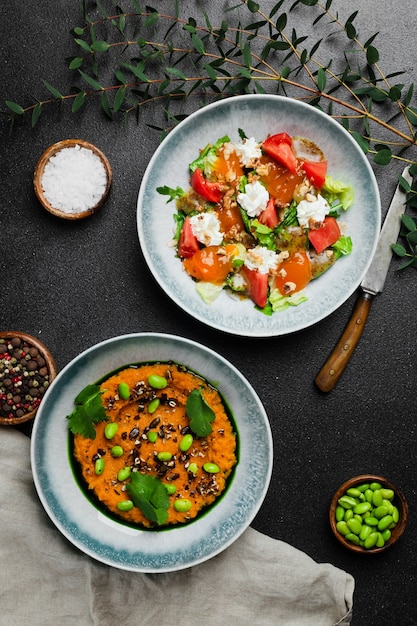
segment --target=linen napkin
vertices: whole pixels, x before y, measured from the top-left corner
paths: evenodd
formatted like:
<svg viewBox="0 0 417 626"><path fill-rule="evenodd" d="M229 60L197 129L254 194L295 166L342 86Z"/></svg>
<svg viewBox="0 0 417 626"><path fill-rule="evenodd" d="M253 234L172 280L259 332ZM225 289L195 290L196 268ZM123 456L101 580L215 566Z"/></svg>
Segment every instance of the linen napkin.
<svg viewBox="0 0 417 626"><path fill-rule="evenodd" d="M92 559L77 549L56 529L43 509L34 488L30 466L30 441L24 434L10 427L0 429L0 507L1 514L0 537L0 626L21 626L26 623L35 626L117 626L127 624L167 626L189 624L203 626L234 625L245 626L328 626L350 624L352 615L354 580L351 575L329 564L318 564L301 551L250 528L230 547L209 561L178 572L158 574L134 573L110 567Z"/></svg>

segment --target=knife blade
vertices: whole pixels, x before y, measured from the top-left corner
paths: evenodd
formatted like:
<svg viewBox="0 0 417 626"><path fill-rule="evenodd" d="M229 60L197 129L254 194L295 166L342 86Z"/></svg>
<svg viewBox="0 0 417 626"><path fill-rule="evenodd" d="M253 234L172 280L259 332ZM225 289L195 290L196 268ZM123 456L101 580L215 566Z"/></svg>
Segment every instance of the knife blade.
<svg viewBox="0 0 417 626"><path fill-rule="evenodd" d="M318 388L324 392L329 392L334 388L344 371L361 337L371 306L374 297L382 291L388 271L392 256L391 244L397 241L401 225L401 216L404 211L406 198L406 193L398 183L389 207L379 238L376 250L370 265L360 285L361 293L357 301L349 321L344 331L330 356L316 377L315 382ZM412 179L407 166L402 173L402 177L411 185Z"/></svg>

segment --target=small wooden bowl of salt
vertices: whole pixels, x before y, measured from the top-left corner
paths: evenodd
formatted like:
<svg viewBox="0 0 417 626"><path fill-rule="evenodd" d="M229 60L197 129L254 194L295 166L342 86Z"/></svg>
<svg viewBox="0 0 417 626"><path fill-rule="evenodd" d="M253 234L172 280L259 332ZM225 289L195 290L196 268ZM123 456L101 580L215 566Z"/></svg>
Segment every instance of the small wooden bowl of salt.
<svg viewBox="0 0 417 626"><path fill-rule="evenodd" d="M106 156L96 147L87 141L75 139L68 139L56 143L49 147L41 156L36 166L34 174L34 187L37 198L45 209L54 215L64 219L75 220L84 218L94 213L102 206L108 195L112 181L112 172L110 164Z"/></svg>

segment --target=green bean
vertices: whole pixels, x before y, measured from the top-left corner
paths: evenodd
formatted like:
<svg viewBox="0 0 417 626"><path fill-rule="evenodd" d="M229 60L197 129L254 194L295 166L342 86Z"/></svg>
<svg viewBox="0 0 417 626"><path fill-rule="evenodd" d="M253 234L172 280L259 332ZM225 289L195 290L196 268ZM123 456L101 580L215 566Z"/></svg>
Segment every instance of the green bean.
<svg viewBox="0 0 417 626"><path fill-rule="evenodd" d="M116 445L112 447L110 452L113 457L118 458L122 456L124 451L123 452L123 448L119 445Z"/></svg>
<svg viewBox="0 0 417 626"><path fill-rule="evenodd" d="M101 475L103 472L105 468L105 462L103 458L101 457L95 461L94 470L96 475Z"/></svg>
<svg viewBox="0 0 417 626"><path fill-rule="evenodd" d="M128 384L124 382L120 382L118 386L118 391L119 397L123 399L124 400L128 400L130 397L130 390Z"/></svg>
<svg viewBox="0 0 417 626"><path fill-rule="evenodd" d="M155 443L157 441L158 437L157 433L154 431L149 431L147 434L147 438L151 443Z"/></svg>
<svg viewBox="0 0 417 626"><path fill-rule="evenodd" d="M148 408L148 413L152 414L153 413L155 412L158 407L160 403L160 399L159 398L155 398L149 403Z"/></svg>
<svg viewBox="0 0 417 626"><path fill-rule="evenodd" d="M122 482L129 478L131 474L131 468L127 466L121 468L118 473L117 478L119 482Z"/></svg>
<svg viewBox="0 0 417 626"><path fill-rule="evenodd" d="M340 521L344 520L345 513L345 509L341 506L339 504L336 508L335 513L336 521Z"/></svg>
<svg viewBox="0 0 417 626"><path fill-rule="evenodd" d="M172 459L172 455L170 452L166 451L160 451L157 456L158 460L163 461L161 462L166 462Z"/></svg>
<svg viewBox="0 0 417 626"><path fill-rule="evenodd" d="M134 506L132 501L130 500L124 500L117 503L117 508L121 511L130 511L133 507Z"/></svg>
<svg viewBox="0 0 417 626"><path fill-rule="evenodd" d="M383 531L387 529L392 524L393 520L392 515L388 514L379 520L378 527L378 531Z"/></svg>
<svg viewBox="0 0 417 626"><path fill-rule="evenodd" d="M174 495L172 494L176 493L177 489L174 483L164 483L164 487L165 487L167 492L170 495Z"/></svg>
<svg viewBox="0 0 417 626"><path fill-rule="evenodd" d="M346 522L342 520L338 522L337 521L336 528L340 534L344 535L344 536L350 533L350 530Z"/></svg>
<svg viewBox="0 0 417 626"><path fill-rule="evenodd" d="M371 505L370 503L365 501L366 502L361 502L354 507L353 510L354 514L357 514L362 515L371 509Z"/></svg>
<svg viewBox="0 0 417 626"><path fill-rule="evenodd" d="M357 503L355 499L349 496L344 495L340 498L339 498L338 502L343 508L348 509L353 509L353 508Z"/></svg>
<svg viewBox="0 0 417 626"><path fill-rule="evenodd" d="M355 535L359 535L362 529L362 524L356 519L353 518L347 521L347 525L350 531L354 533Z"/></svg>
<svg viewBox="0 0 417 626"><path fill-rule="evenodd" d="M212 473L218 473L220 470L219 466L217 464L209 462L208 462L203 465L203 469L208 473L214 474Z"/></svg>
<svg viewBox="0 0 417 626"><path fill-rule="evenodd" d="M115 422L111 422L105 425L104 434L106 438L107 439L112 439L116 434L118 430L118 424Z"/></svg>
<svg viewBox="0 0 417 626"><path fill-rule="evenodd" d="M181 440L179 445L180 451L185 452L189 450L193 443L193 436L190 434L186 434Z"/></svg>
<svg viewBox="0 0 417 626"><path fill-rule="evenodd" d="M179 512L187 512L191 509L192 505L191 501L187 499L177 499L179 500L175 500L174 505L175 510Z"/></svg>
<svg viewBox="0 0 417 626"><path fill-rule="evenodd" d="M167 380L163 377L155 374L153 374L148 377L148 384L153 388L158 389L162 389L166 388L168 384Z"/></svg>

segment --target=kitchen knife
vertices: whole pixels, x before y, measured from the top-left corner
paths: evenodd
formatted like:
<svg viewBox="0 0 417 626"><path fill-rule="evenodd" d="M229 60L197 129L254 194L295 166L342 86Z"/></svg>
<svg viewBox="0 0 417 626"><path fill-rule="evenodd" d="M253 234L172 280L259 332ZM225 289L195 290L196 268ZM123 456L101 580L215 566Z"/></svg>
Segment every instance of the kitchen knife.
<svg viewBox="0 0 417 626"><path fill-rule="evenodd" d="M315 382L319 389L324 392L329 392L335 387L350 359L360 339L368 316L373 299L383 288L392 256L391 244L397 241L401 225L401 216L404 212L405 207L406 195L398 184L393 197L382 228L376 250L368 270L360 285L362 292L358 299L350 319L340 339L332 353L316 377ZM407 166L401 176L411 185L412 179Z"/></svg>

